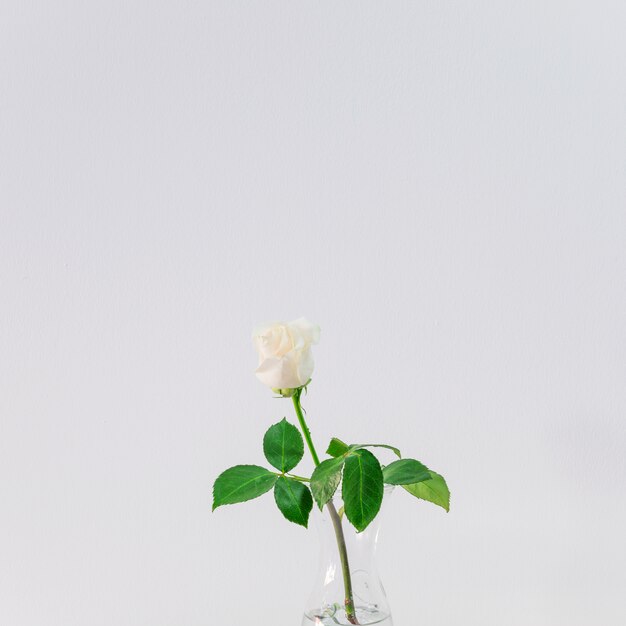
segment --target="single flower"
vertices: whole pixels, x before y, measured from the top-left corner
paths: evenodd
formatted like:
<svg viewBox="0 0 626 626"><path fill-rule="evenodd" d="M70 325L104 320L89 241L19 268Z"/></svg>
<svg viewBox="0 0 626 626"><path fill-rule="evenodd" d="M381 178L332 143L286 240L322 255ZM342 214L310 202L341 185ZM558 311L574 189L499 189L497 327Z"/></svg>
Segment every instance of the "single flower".
<svg viewBox="0 0 626 626"><path fill-rule="evenodd" d="M320 330L318 326L311 323L303 317L290 322L277 322L258 327L253 334L253 340L259 355L259 363L255 373L261 382L273 389L284 390L296 389L307 384L313 372L314 364L311 347L319 341Z"/></svg>

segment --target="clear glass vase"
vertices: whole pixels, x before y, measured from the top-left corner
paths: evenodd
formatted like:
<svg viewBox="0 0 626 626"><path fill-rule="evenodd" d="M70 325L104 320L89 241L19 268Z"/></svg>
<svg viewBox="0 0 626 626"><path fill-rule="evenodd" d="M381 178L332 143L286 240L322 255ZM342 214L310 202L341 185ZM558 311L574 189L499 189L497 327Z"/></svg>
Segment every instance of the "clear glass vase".
<svg viewBox="0 0 626 626"><path fill-rule="evenodd" d="M381 510L376 517L363 532L358 533L342 513L343 502L337 494L332 501L333 508L326 505L321 513L316 506L312 512L321 542L320 564L314 587L307 604L302 621L301 626L323 625L328 626L335 625L350 626L357 624L364 626L376 624L380 626L393 626L390 608L376 568L375 555L383 510L393 490L393 486L386 486ZM346 614L346 587L341 554L340 540L337 535L337 523L340 525L345 544L354 608L354 615Z"/></svg>

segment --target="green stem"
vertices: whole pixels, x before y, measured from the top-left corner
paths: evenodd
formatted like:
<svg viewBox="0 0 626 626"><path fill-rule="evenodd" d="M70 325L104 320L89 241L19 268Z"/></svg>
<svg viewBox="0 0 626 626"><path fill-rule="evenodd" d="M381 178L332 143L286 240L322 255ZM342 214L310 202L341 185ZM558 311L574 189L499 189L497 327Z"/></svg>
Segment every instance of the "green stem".
<svg viewBox="0 0 626 626"><path fill-rule="evenodd" d="M301 482L309 483L310 482L310 478L308 478L297 476L289 473L285 475L294 480Z"/></svg>
<svg viewBox="0 0 626 626"><path fill-rule="evenodd" d="M300 426L309 449L314 462L316 466L320 464L320 461L311 438L311 434L305 420L300 402L300 399L302 388L298 388L292 397L295 410Z"/></svg>
<svg viewBox="0 0 626 626"><path fill-rule="evenodd" d="M354 603L351 576L345 539L342 527L342 521L331 499L327 505L336 536L342 568L342 572L344 581L345 597L345 608L348 621L352 624L358 625L359 623L356 615Z"/></svg>
<svg viewBox="0 0 626 626"><path fill-rule="evenodd" d="M345 539L341 519L331 499L326 505L328 509L333 525L338 546L341 563L344 582L345 598L345 608L347 620L352 624L359 625L355 610L353 595L351 576ZM310 431L305 420L300 402L302 387L295 390L292 400L299 423L311 455L316 466L320 464L319 458L313 444Z"/></svg>

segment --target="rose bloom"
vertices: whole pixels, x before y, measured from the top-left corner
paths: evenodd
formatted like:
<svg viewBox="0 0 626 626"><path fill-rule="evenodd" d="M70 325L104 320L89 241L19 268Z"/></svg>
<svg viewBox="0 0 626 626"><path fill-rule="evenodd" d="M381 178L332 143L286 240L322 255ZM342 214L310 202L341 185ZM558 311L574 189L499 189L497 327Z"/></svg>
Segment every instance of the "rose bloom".
<svg viewBox="0 0 626 626"><path fill-rule="evenodd" d="M311 377L314 367L311 346L319 341L320 330L318 326L311 323L303 317L291 322L276 322L258 327L253 334L253 340L259 355L259 364L255 372L260 381L273 389L293 389L304 386Z"/></svg>

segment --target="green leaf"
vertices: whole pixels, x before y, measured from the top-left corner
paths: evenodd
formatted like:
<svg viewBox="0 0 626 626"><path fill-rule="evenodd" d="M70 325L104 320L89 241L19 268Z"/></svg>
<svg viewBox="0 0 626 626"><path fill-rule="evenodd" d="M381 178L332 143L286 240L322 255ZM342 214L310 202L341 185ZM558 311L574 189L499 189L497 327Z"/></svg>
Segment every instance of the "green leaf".
<svg viewBox="0 0 626 626"><path fill-rule="evenodd" d="M403 488L415 497L431 502L443 508L448 512L450 508L450 493L445 480L442 476L430 470L431 479L413 484L402 485Z"/></svg>
<svg viewBox="0 0 626 626"><path fill-rule="evenodd" d="M383 476L380 464L374 455L366 449L360 449L346 457L343 477L342 496L344 501L345 513L348 519L359 532L364 530L375 517L380 508L384 492Z"/></svg>
<svg viewBox="0 0 626 626"><path fill-rule="evenodd" d="M294 468L300 461L304 453L304 444L302 436L297 427L291 424L284 418L280 422L270 427L264 435L263 444L264 454L271 465L282 472L287 472Z"/></svg>
<svg viewBox="0 0 626 626"><path fill-rule="evenodd" d="M274 489L274 493L276 504L287 520L306 527L308 526L308 518L313 506L313 500L308 487L302 483L287 477L282 476L277 479Z"/></svg>
<svg viewBox="0 0 626 626"><path fill-rule="evenodd" d="M345 460L342 455L338 458L328 459L320 463L313 472L310 485L313 496L320 509L332 498L336 490L341 479L341 474Z"/></svg>
<svg viewBox="0 0 626 626"><path fill-rule="evenodd" d="M326 453L333 457L339 457L349 452L351 447L349 446L337 438L333 438L330 442Z"/></svg>
<svg viewBox="0 0 626 626"><path fill-rule="evenodd" d="M276 474L264 468L254 465L237 465L226 470L217 478L213 486L213 511L219 506L247 501L264 494L272 488L277 479Z"/></svg>
<svg viewBox="0 0 626 626"><path fill-rule="evenodd" d="M384 482L388 484L399 485L418 483L430 479L431 475L427 467L418 461L413 459L402 459L392 463L384 468L383 472Z"/></svg>

